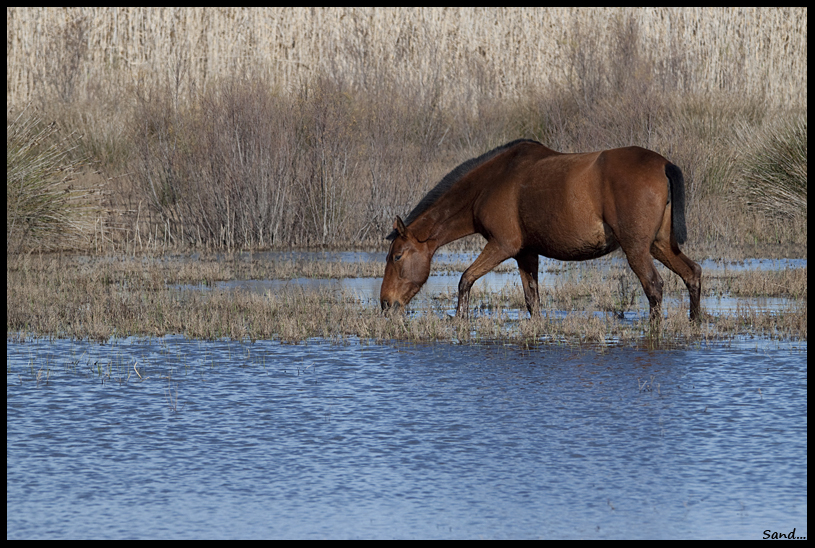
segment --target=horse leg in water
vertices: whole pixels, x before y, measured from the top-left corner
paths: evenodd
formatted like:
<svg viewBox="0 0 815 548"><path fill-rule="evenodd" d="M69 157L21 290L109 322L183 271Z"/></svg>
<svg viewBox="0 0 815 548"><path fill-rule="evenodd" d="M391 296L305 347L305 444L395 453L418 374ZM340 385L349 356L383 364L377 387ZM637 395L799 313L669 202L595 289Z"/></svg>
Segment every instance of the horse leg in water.
<svg viewBox="0 0 815 548"><path fill-rule="evenodd" d="M630 250L624 249L629 264L631 268L638 277L649 302L650 310L649 318L652 323L656 320L661 321L661 308L663 293L663 282L661 277L655 267L651 256L646 246L645 250L639 248L635 250Z"/></svg>
<svg viewBox="0 0 815 548"><path fill-rule="evenodd" d="M531 316L534 317L539 314L539 309L540 305L538 287L538 277L539 257L536 252L523 251L515 256L521 277L526 305Z"/></svg>
<svg viewBox="0 0 815 548"><path fill-rule="evenodd" d="M690 320L695 321L700 320L701 312L700 304L701 282L702 268L683 254L675 243L659 238L652 243L648 253L639 246L635 250L623 248L631 268L639 279L650 304L650 321L661 320L661 307L663 291L663 281L653 263L651 254L671 270L682 278L689 292L690 300Z"/></svg>
<svg viewBox="0 0 815 548"><path fill-rule="evenodd" d="M672 271L682 278L688 290L690 298L690 321L699 321L701 317L700 297L701 291L701 278L702 270L700 266L681 252L677 245L658 239L651 245L651 254Z"/></svg>
<svg viewBox="0 0 815 548"><path fill-rule="evenodd" d="M459 292L456 316L463 319L468 318L469 310L469 292L475 281L493 269L505 260L511 257L504 249L494 241L489 241L473 264L468 267L462 275L459 283L458 292Z"/></svg>

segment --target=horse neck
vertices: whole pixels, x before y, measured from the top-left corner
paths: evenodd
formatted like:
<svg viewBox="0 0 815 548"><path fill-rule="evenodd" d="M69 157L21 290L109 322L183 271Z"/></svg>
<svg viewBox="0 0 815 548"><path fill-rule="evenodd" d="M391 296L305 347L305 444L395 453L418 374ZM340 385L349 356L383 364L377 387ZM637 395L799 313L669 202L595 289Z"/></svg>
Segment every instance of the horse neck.
<svg viewBox="0 0 815 548"><path fill-rule="evenodd" d="M476 192L467 195L454 197L450 195L441 197L437 202L421 215L409 227L420 241L432 242L433 252L440 247L450 242L475 233L471 203L475 200Z"/></svg>

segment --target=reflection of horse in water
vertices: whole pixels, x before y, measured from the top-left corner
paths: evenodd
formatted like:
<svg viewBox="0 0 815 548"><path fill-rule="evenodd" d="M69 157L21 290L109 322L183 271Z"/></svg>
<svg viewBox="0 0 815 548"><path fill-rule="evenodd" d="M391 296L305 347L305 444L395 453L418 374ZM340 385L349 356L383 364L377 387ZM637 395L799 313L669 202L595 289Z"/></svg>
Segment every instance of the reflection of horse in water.
<svg viewBox="0 0 815 548"><path fill-rule="evenodd" d="M516 260L520 271L526 304L531 314L539 313L538 255L566 261L596 259L621 247L642 285L650 305L650 319L660 318L663 282L652 261L653 256L682 278L690 293L690 319L700 319L701 267L682 253L678 245L686 240L683 176L679 168L657 153L636 146L590 153L562 154L531 140L516 140L459 165L422 199L405 220L395 218L380 297L383 309L407 305L428 279L432 257L440 246L476 232L487 238L487 244L473 264L463 274L459 283L457 316L468 317L469 290L476 280L510 257Z"/></svg>

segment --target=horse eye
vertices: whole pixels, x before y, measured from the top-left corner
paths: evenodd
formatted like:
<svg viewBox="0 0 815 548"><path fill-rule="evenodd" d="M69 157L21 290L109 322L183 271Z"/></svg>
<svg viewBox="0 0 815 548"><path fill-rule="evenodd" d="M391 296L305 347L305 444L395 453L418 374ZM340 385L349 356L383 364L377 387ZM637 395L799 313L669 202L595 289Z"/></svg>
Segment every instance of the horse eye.
<svg viewBox="0 0 815 548"><path fill-rule="evenodd" d="M399 261L402 257L402 255L404 254L400 253L398 254L393 256L394 261Z"/></svg>

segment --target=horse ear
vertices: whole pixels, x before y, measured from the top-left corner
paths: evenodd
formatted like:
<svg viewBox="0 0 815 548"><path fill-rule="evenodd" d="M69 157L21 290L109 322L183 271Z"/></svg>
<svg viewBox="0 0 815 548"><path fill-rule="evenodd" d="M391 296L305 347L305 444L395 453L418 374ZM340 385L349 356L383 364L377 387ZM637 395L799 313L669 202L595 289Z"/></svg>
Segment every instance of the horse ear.
<svg viewBox="0 0 815 548"><path fill-rule="evenodd" d="M393 228L399 233L399 235L404 237L406 234L407 229L402 220L399 216L397 216L394 222Z"/></svg>

